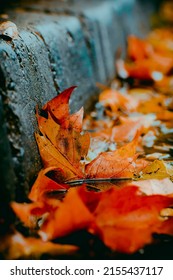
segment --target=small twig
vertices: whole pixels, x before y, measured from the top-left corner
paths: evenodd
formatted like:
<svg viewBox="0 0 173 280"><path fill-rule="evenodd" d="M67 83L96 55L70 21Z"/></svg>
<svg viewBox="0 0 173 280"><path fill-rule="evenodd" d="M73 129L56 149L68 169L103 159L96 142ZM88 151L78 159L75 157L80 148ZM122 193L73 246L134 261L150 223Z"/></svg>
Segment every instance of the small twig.
<svg viewBox="0 0 173 280"><path fill-rule="evenodd" d="M111 182L109 183L124 181L132 181L132 178L123 177L121 178L100 178L84 179L86 178L82 179L69 181L64 182L67 184L71 185L71 186L75 185L79 185L93 183L91 184L96 183Z"/></svg>

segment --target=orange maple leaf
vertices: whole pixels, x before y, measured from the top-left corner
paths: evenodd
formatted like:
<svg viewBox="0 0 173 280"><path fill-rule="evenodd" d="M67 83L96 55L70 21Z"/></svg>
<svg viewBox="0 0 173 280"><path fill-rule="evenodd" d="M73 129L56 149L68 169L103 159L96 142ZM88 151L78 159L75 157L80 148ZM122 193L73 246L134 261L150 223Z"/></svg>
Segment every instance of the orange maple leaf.
<svg viewBox="0 0 173 280"><path fill-rule="evenodd" d="M128 57L135 61L137 60L141 60L146 58L152 55L154 51L152 45L144 39L141 39L137 37L134 35L129 35L127 39L128 46L127 51Z"/></svg>
<svg viewBox="0 0 173 280"><path fill-rule="evenodd" d="M87 155L90 143L90 138L88 133L82 133L83 107L77 112L71 115L70 116L69 109L69 100L72 93L75 87L71 87L63 92L59 95L54 98L45 105L42 110L46 116L39 115L38 110L37 110L36 114L40 131L42 135L38 133L35 134L41 157L45 168L48 167L57 167L60 171L61 169L64 176L64 181L72 179L83 178L83 165L81 162Z"/></svg>
<svg viewBox="0 0 173 280"><path fill-rule="evenodd" d="M58 169L55 167L50 167L52 168L47 168L40 171L36 180L34 183L28 196L28 198L32 200L33 201L43 201L46 197L46 195L56 191L63 192L67 191L68 187L69 186L62 183L58 183L54 180L48 177L49 173L53 172L56 173L56 178L58 175L58 182L63 181L64 178L63 171Z"/></svg>
<svg viewBox="0 0 173 280"><path fill-rule="evenodd" d="M61 203L59 207L56 211L52 212L39 231L39 235L41 236L43 240L48 240L64 236L78 230L82 229L86 229L90 226L93 221L94 223L94 218L92 214L83 202L81 198L77 189L76 188L72 188L68 191L67 195Z"/></svg>
<svg viewBox="0 0 173 280"><path fill-rule="evenodd" d="M45 111L50 113L58 124L59 124L63 123L65 119L69 116L69 100L72 93L76 86L73 86L65 90L55 97L48 102L47 101L46 105L42 108L44 112Z"/></svg>

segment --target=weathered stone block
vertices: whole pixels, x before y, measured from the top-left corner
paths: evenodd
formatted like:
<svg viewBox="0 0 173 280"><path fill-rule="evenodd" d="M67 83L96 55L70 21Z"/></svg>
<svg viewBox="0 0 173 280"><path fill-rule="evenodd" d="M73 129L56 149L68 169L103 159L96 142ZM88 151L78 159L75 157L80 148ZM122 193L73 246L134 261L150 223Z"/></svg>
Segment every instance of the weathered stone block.
<svg viewBox="0 0 173 280"><path fill-rule="evenodd" d="M34 34L24 31L20 31L20 39L12 42L6 42L1 39L0 48L1 71L4 78L3 89L1 86L1 91L3 99L4 117L7 129L7 135L10 145L14 169L17 179L17 192L20 196L24 188L27 190L29 182L31 181L40 167L40 162L37 149L34 138L34 131L36 127L35 113L34 112L36 104L42 104L55 95L56 93L51 73L47 50L41 39Z"/></svg>
<svg viewBox="0 0 173 280"><path fill-rule="evenodd" d="M80 22L76 17L72 16L45 16L41 18L40 22L33 26L33 28L37 34L39 34L43 40L47 48L49 54L49 58L51 65L51 69L53 76L55 87L61 91L70 86L75 85L77 86L77 88L72 96L71 101L71 107L72 111L75 111L85 104L88 100L90 95L94 93L96 89L91 62L89 58L88 51L85 42L83 33Z"/></svg>
<svg viewBox="0 0 173 280"><path fill-rule="evenodd" d="M115 69L114 64L116 51L121 47L123 54L125 49L125 42L124 31L120 22L118 13L115 8L120 1L96 1L66 1L56 4L54 0L48 2L43 0L40 4L31 2L30 4L23 4L24 9L30 9L33 11L41 12L45 11L50 14L55 13L58 15L62 13L73 15L77 17L81 22L84 34L86 45L88 49L90 59L92 64L93 70L94 78L96 82L105 84L111 79L115 76Z"/></svg>
<svg viewBox="0 0 173 280"><path fill-rule="evenodd" d="M2 98L0 95L0 154L1 158L0 163L0 234L1 234L5 233L8 229L10 222L11 224L12 217L10 209L9 204L10 201L15 198L16 191L15 186L16 188L16 177L14 173L12 157L9 142L7 136L7 130L6 123L4 119L4 112L3 107ZM3 76L1 72L0 73L0 82L2 86L3 84Z"/></svg>

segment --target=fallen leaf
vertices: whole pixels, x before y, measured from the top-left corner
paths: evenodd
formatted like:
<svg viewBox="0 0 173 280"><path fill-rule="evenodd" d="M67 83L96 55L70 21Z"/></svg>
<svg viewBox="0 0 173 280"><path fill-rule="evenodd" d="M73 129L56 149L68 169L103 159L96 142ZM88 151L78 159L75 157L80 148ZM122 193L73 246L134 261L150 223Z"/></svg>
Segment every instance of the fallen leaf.
<svg viewBox="0 0 173 280"><path fill-rule="evenodd" d="M68 192L66 196L61 204L58 209L51 214L45 222L39 231L39 235L41 236L44 241L64 236L78 230L83 229L87 229L94 220L94 217L83 202L76 188L71 188Z"/></svg>
<svg viewBox="0 0 173 280"><path fill-rule="evenodd" d="M135 110L138 104L138 103L134 98L127 94L123 94L120 92L116 90L111 89L107 89L102 92L99 97L99 102L106 108L111 109L111 110L114 114L121 111L127 111L127 112Z"/></svg>
<svg viewBox="0 0 173 280"><path fill-rule="evenodd" d="M3 239L2 240L0 246L0 251L4 253L5 260L6 259L10 260L19 259L38 259L44 254L51 256L70 255L75 253L78 249L78 247L73 245L66 245L58 244L50 242L45 242L38 238L31 237L27 237L21 236L23 235L18 232L13 233L15 234L8 235Z"/></svg>
<svg viewBox="0 0 173 280"><path fill-rule="evenodd" d="M37 132L36 134L36 138L39 149L40 155L41 157L45 168L48 167L56 167L63 171L64 177L64 181L72 179L80 178L84 177L83 176L82 170L78 169L75 168L62 153L59 152L56 148L48 139L43 136L40 136Z"/></svg>
<svg viewBox="0 0 173 280"><path fill-rule="evenodd" d="M141 179L164 179L162 178L170 177L170 179L173 175L173 169L171 165L170 166L165 162L162 160L155 160L147 166L141 171L140 176Z"/></svg>
<svg viewBox="0 0 173 280"><path fill-rule="evenodd" d="M36 109L36 115L39 129L42 134L47 137L54 146L56 146L57 140L56 140L58 133L59 133L60 125L56 123L49 112L48 113L47 118L40 115L39 116L38 109Z"/></svg>
<svg viewBox="0 0 173 280"><path fill-rule="evenodd" d="M137 157L136 150L136 149L138 142L139 136L138 132L133 140L133 141L112 152L104 152L102 153L95 159L88 164L86 166L85 172L88 178L99 178L128 177L133 177L133 173L134 173L136 169L135 161Z"/></svg>
<svg viewBox="0 0 173 280"><path fill-rule="evenodd" d="M29 199L33 201L41 201L45 199L47 194L49 194L56 191L59 192L66 192L69 186L62 183L60 182L64 180L60 177L64 178L63 171L61 170L57 170L56 166L55 168L50 167L52 168L47 168L40 171L36 180L32 187L30 192L28 196ZM48 177L48 174L51 172L58 172L59 178L59 183L56 182Z"/></svg>
<svg viewBox="0 0 173 280"><path fill-rule="evenodd" d="M173 39L173 33L171 29L162 27L164 28L158 28L151 30L147 37L147 41L153 46L155 50L161 54L168 54L168 53L172 55L172 51L173 49L172 45Z"/></svg>
<svg viewBox="0 0 173 280"><path fill-rule="evenodd" d="M128 57L135 61L137 60L141 60L146 58L152 55L154 51L152 45L144 39L138 38L137 36L133 35L129 35L127 41L128 39L128 47L127 51Z"/></svg>
<svg viewBox="0 0 173 280"><path fill-rule="evenodd" d="M164 222L160 215L160 211L164 208L172 204L173 198L157 195L144 196L135 186L125 187L118 189L113 188L105 192L96 209L93 214L96 218L96 224L101 232L100 237L107 246L114 250L126 253L133 253L146 245L154 241L152 234L157 232L162 233L168 233L173 235L173 230L172 219L168 224Z"/></svg>
<svg viewBox="0 0 173 280"><path fill-rule="evenodd" d="M161 179L150 179L142 180L135 182L130 183L127 185L134 185L138 187L139 187L140 191L146 194L147 195L153 195L157 194L162 195L173 195L173 182L168 178L165 178Z"/></svg>
<svg viewBox="0 0 173 280"><path fill-rule="evenodd" d="M76 131L72 128L66 129L61 128L58 134L56 139L57 143L56 146L60 153L64 155L64 156L73 166L79 170L80 170L81 166L81 165L80 161L84 159L87 155L90 143L90 137L88 133L82 134L81 133Z"/></svg>
<svg viewBox="0 0 173 280"><path fill-rule="evenodd" d="M11 202L11 206L13 210L17 216L23 223L23 224L31 229L37 229L38 227L38 222L46 213L48 214L50 210L50 207L48 207L43 202L27 203L23 203Z"/></svg>
<svg viewBox="0 0 173 280"><path fill-rule="evenodd" d="M79 133L82 132L83 124L83 119L84 111L83 106L80 110L64 119L61 124L61 127L68 129L68 128L72 129L73 127L73 130Z"/></svg>
<svg viewBox="0 0 173 280"><path fill-rule="evenodd" d="M11 39L17 39L19 35L19 34L16 24L12 23L14 22L9 21L5 21L1 23L0 26L0 36L4 36Z"/></svg>
<svg viewBox="0 0 173 280"><path fill-rule="evenodd" d="M69 100L72 93L76 86L73 86L65 90L51 100L43 107L43 111L49 112L51 115L56 121L59 124L63 123L65 119L69 116Z"/></svg>

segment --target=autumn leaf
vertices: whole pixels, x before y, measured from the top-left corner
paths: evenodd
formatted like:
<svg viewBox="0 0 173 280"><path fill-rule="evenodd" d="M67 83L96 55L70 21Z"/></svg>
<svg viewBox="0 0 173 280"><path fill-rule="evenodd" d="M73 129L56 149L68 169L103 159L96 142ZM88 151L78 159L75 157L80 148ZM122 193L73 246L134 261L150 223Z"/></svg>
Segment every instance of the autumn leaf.
<svg viewBox="0 0 173 280"><path fill-rule="evenodd" d="M37 107L36 111L36 115L39 129L42 134L43 135L47 137L54 146L56 146L57 140L56 142L56 138L59 132L60 126L59 124L55 122L50 113L48 112L47 118L40 115L39 116L38 109Z"/></svg>
<svg viewBox="0 0 173 280"><path fill-rule="evenodd" d="M36 180L32 187L32 188L28 196L28 198L32 200L33 201L41 201L45 199L47 194L49 194L56 191L59 192L63 192L67 191L68 187L69 186L64 184L60 181L63 181L63 176L64 178L63 172L62 170L58 170L55 166L55 168L50 167L52 168L47 168L40 171ZM58 183L54 180L48 177L50 172L54 173L53 172L57 174L58 172L58 179L60 183ZM62 175L62 180L61 178Z"/></svg>
<svg viewBox="0 0 173 280"><path fill-rule="evenodd" d="M155 64L156 66L156 70L163 73L164 74L168 74L171 70L173 66L173 56L170 56L166 54L160 54L156 52L155 51L152 55L152 60Z"/></svg>
<svg viewBox="0 0 173 280"><path fill-rule="evenodd" d="M50 210L50 207L48 207L43 202L27 203L23 203L11 202L11 206L13 210L17 216L23 223L23 224L31 229L37 229L38 227L38 223L39 219L43 218L43 217L46 213L48 214Z"/></svg>
<svg viewBox="0 0 173 280"><path fill-rule="evenodd" d="M62 153L58 151L58 150L48 139L43 136L42 136L37 133L36 136L37 143L39 148L40 155L41 157L45 168L48 167L56 167L63 170L64 177L64 181L72 179L80 178L84 177L83 176L82 170L78 169L75 168Z"/></svg>
<svg viewBox="0 0 173 280"><path fill-rule="evenodd" d="M75 131L79 133L82 132L83 125L83 121L84 111L83 106L79 111L75 112L75 113L68 116L62 121L61 126L61 127L65 129L66 127L66 129L70 128L68 129L73 129Z"/></svg>
<svg viewBox="0 0 173 280"><path fill-rule="evenodd" d="M51 100L43 107L43 111L49 112L51 115L56 121L59 124L63 123L65 119L69 116L69 100L72 93L76 86L73 86L65 90Z"/></svg>
<svg viewBox="0 0 173 280"><path fill-rule="evenodd" d="M139 135L137 134L133 140L133 141L112 152L104 152L99 154L98 157L85 166L86 167L85 171L88 178L98 178L127 177L133 177L133 173L135 172L135 161L137 157L136 150L136 149L138 142Z"/></svg>
<svg viewBox="0 0 173 280"><path fill-rule="evenodd" d="M146 194L147 195L152 195L156 194L173 196L173 182L168 178L165 178L161 179L149 179L141 180L127 184L129 185L133 185L138 186L141 192Z"/></svg>
<svg viewBox="0 0 173 280"><path fill-rule="evenodd" d="M25 226L31 229L38 229L40 226L50 213L54 212L60 205L60 201L58 199L44 196L45 197L39 197L38 201L36 201L28 203L18 203L14 201L12 201L10 205L12 209L16 215ZM32 195L32 191L31 189L31 193Z"/></svg>
<svg viewBox="0 0 173 280"><path fill-rule="evenodd" d="M107 246L114 250L126 253L132 253L138 250L147 244L153 242L153 238L152 234L157 232L161 233L166 232L173 235L173 229L172 220L171 218L168 226L160 216L160 211L164 208L172 204L173 199L165 196L157 195L144 196L134 185L130 187L125 187L118 189L112 188L105 193L93 214L96 218L96 223L101 232L100 237Z"/></svg>
<svg viewBox="0 0 173 280"><path fill-rule="evenodd" d="M131 34L128 38L128 46L127 51L128 57L132 60L129 62L121 60L117 61L117 66L118 74L123 78L131 77L136 79L157 81L162 79L164 75L169 73L173 66L173 56L169 52L165 52L160 54L154 47L151 42L147 41L147 39L141 39Z"/></svg>
<svg viewBox="0 0 173 280"><path fill-rule="evenodd" d="M141 39L133 35L129 35L127 39L128 47L127 51L128 57L135 61L138 60L142 60L152 55L154 51L152 45L144 39Z"/></svg>
<svg viewBox="0 0 173 280"><path fill-rule="evenodd" d="M157 28L153 30L149 33L147 37L147 41L153 46L155 50L161 54L168 54L172 55L172 50L173 34L171 29L162 27L164 28Z"/></svg>
<svg viewBox="0 0 173 280"><path fill-rule="evenodd" d="M142 121L138 120L137 121L133 120L129 121L126 122L128 123L124 123L117 126L114 126L112 129L112 131L110 139L113 141L113 140L116 142L127 142L125 143L132 141L132 139L133 139L139 130L140 135L141 134L144 132L143 125Z"/></svg>
<svg viewBox="0 0 173 280"><path fill-rule="evenodd" d="M149 60L138 61L134 62L130 62L128 63L124 61L119 59L116 63L116 66L118 74L121 78L127 79L129 77L141 80L152 80L152 73L154 72L155 68L155 67L151 61Z"/></svg>
<svg viewBox="0 0 173 280"><path fill-rule="evenodd" d="M99 202L102 197L103 193L101 192L89 191L85 185L81 186L77 189L78 194L80 198L84 204L88 209L92 214L95 210Z"/></svg>
<svg viewBox="0 0 173 280"><path fill-rule="evenodd" d="M173 112L166 110L162 110L162 111L157 113L157 117L159 120L166 121L172 121L173 119Z"/></svg>
<svg viewBox="0 0 173 280"><path fill-rule="evenodd" d="M140 175L140 178L145 179L162 179L168 177L170 177L170 179L173 175L173 170L172 166L167 164L167 163L162 160L155 160L147 166L142 171Z"/></svg>
<svg viewBox="0 0 173 280"><path fill-rule="evenodd" d="M83 171L83 165L81 161L85 158L88 152L89 147L90 143L90 137L88 133L82 133L83 111L83 107L77 112L71 115L70 116L69 109L69 99L75 87L71 87L63 92L59 95L54 98L45 105L42 110L42 115L38 113L38 109L37 108L36 113L39 129L42 135L38 133L35 134L41 157L45 168L50 167L56 167L63 172L59 175L63 181L80 178L84 176ZM62 178L64 176L64 180Z"/></svg>
<svg viewBox="0 0 173 280"><path fill-rule="evenodd" d="M110 108L112 112L117 113L121 111L127 111L127 112L135 110L138 104L138 103L134 98L127 94L123 94L116 90L110 89L109 89L102 91L99 97L99 102L104 105L105 108Z"/></svg>
<svg viewBox="0 0 173 280"><path fill-rule="evenodd" d="M173 77L172 75L170 76L163 76L162 79L158 80L160 81L155 81L155 85L156 89L164 94L171 93L173 92Z"/></svg>
<svg viewBox="0 0 173 280"><path fill-rule="evenodd" d="M5 260L6 259L10 260L19 259L38 259L44 254L52 256L69 255L74 254L78 249L78 247L73 245L66 245L58 244L50 242L45 242L38 238L30 237L25 237L21 234L18 232L13 233L15 234L8 235L4 238L1 241L0 247L0 251L4 253Z"/></svg>
<svg viewBox="0 0 173 280"><path fill-rule="evenodd" d="M81 134L73 129L69 128L70 129L65 129L61 128L56 139L57 140L57 144L56 146L60 153L64 155L67 160L76 168L78 168L79 171L81 167L81 165L80 161L85 158L88 152L89 147L90 143L90 137L88 133L82 134Z"/></svg>
<svg viewBox="0 0 173 280"><path fill-rule="evenodd" d="M154 132L155 128L153 126L155 119L156 121L156 116L153 114L138 114L138 115L123 117L125 116L120 116L118 121L118 125L114 125L113 123L105 128L99 127L100 123L98 121L98 129L94 129L90 131L91 141L91 145L89 150L89 154L93 145L92 144L97 141L98 145L97 149L102 146L102 142L104 141L106 142L108 147L107 150L109 150L109 146L111 149L113 145L117 146L117 147L121 146L126 143L130 142L135 136L137 132L142 135L145 136L148 132L150 130ZM91 130L92 128L92 122L91 124ZM100 150L100 152L105 150ZM90 127L87 128L90 129Z"/></svg>
<svg viewBox="0 0 173 280"><path fill-rule="evenodd" d="M165 101L165 97L161 95L160 96L156 96L145 102L141 102L138 107L138 112L140 112L144 114L151 113L149 112L155 113L159 113L163 114L162 113L166 108L165 103L164 105Z"/></svg>
<svg viewBox="0 0 173 280"><path fill-rule="evenodd" d="M9 39L17 39L19 35L19 34L16 24L10 21L5 21L1 23L0 24L0 36L3 36Z"/></svg>
<svg viewBox="0 0 173 280"><path fill-rule="evenodd" d="M73 189L73 188L68 191L67 195L61 203L58 209L51 214L45 222L39 231L39 235L41 236L44 241L53 239L55 238L64 236L78 230L83 229L87 229L94 220L94 218L90 211L88 209L83 202L76 188Z"/></svg>

